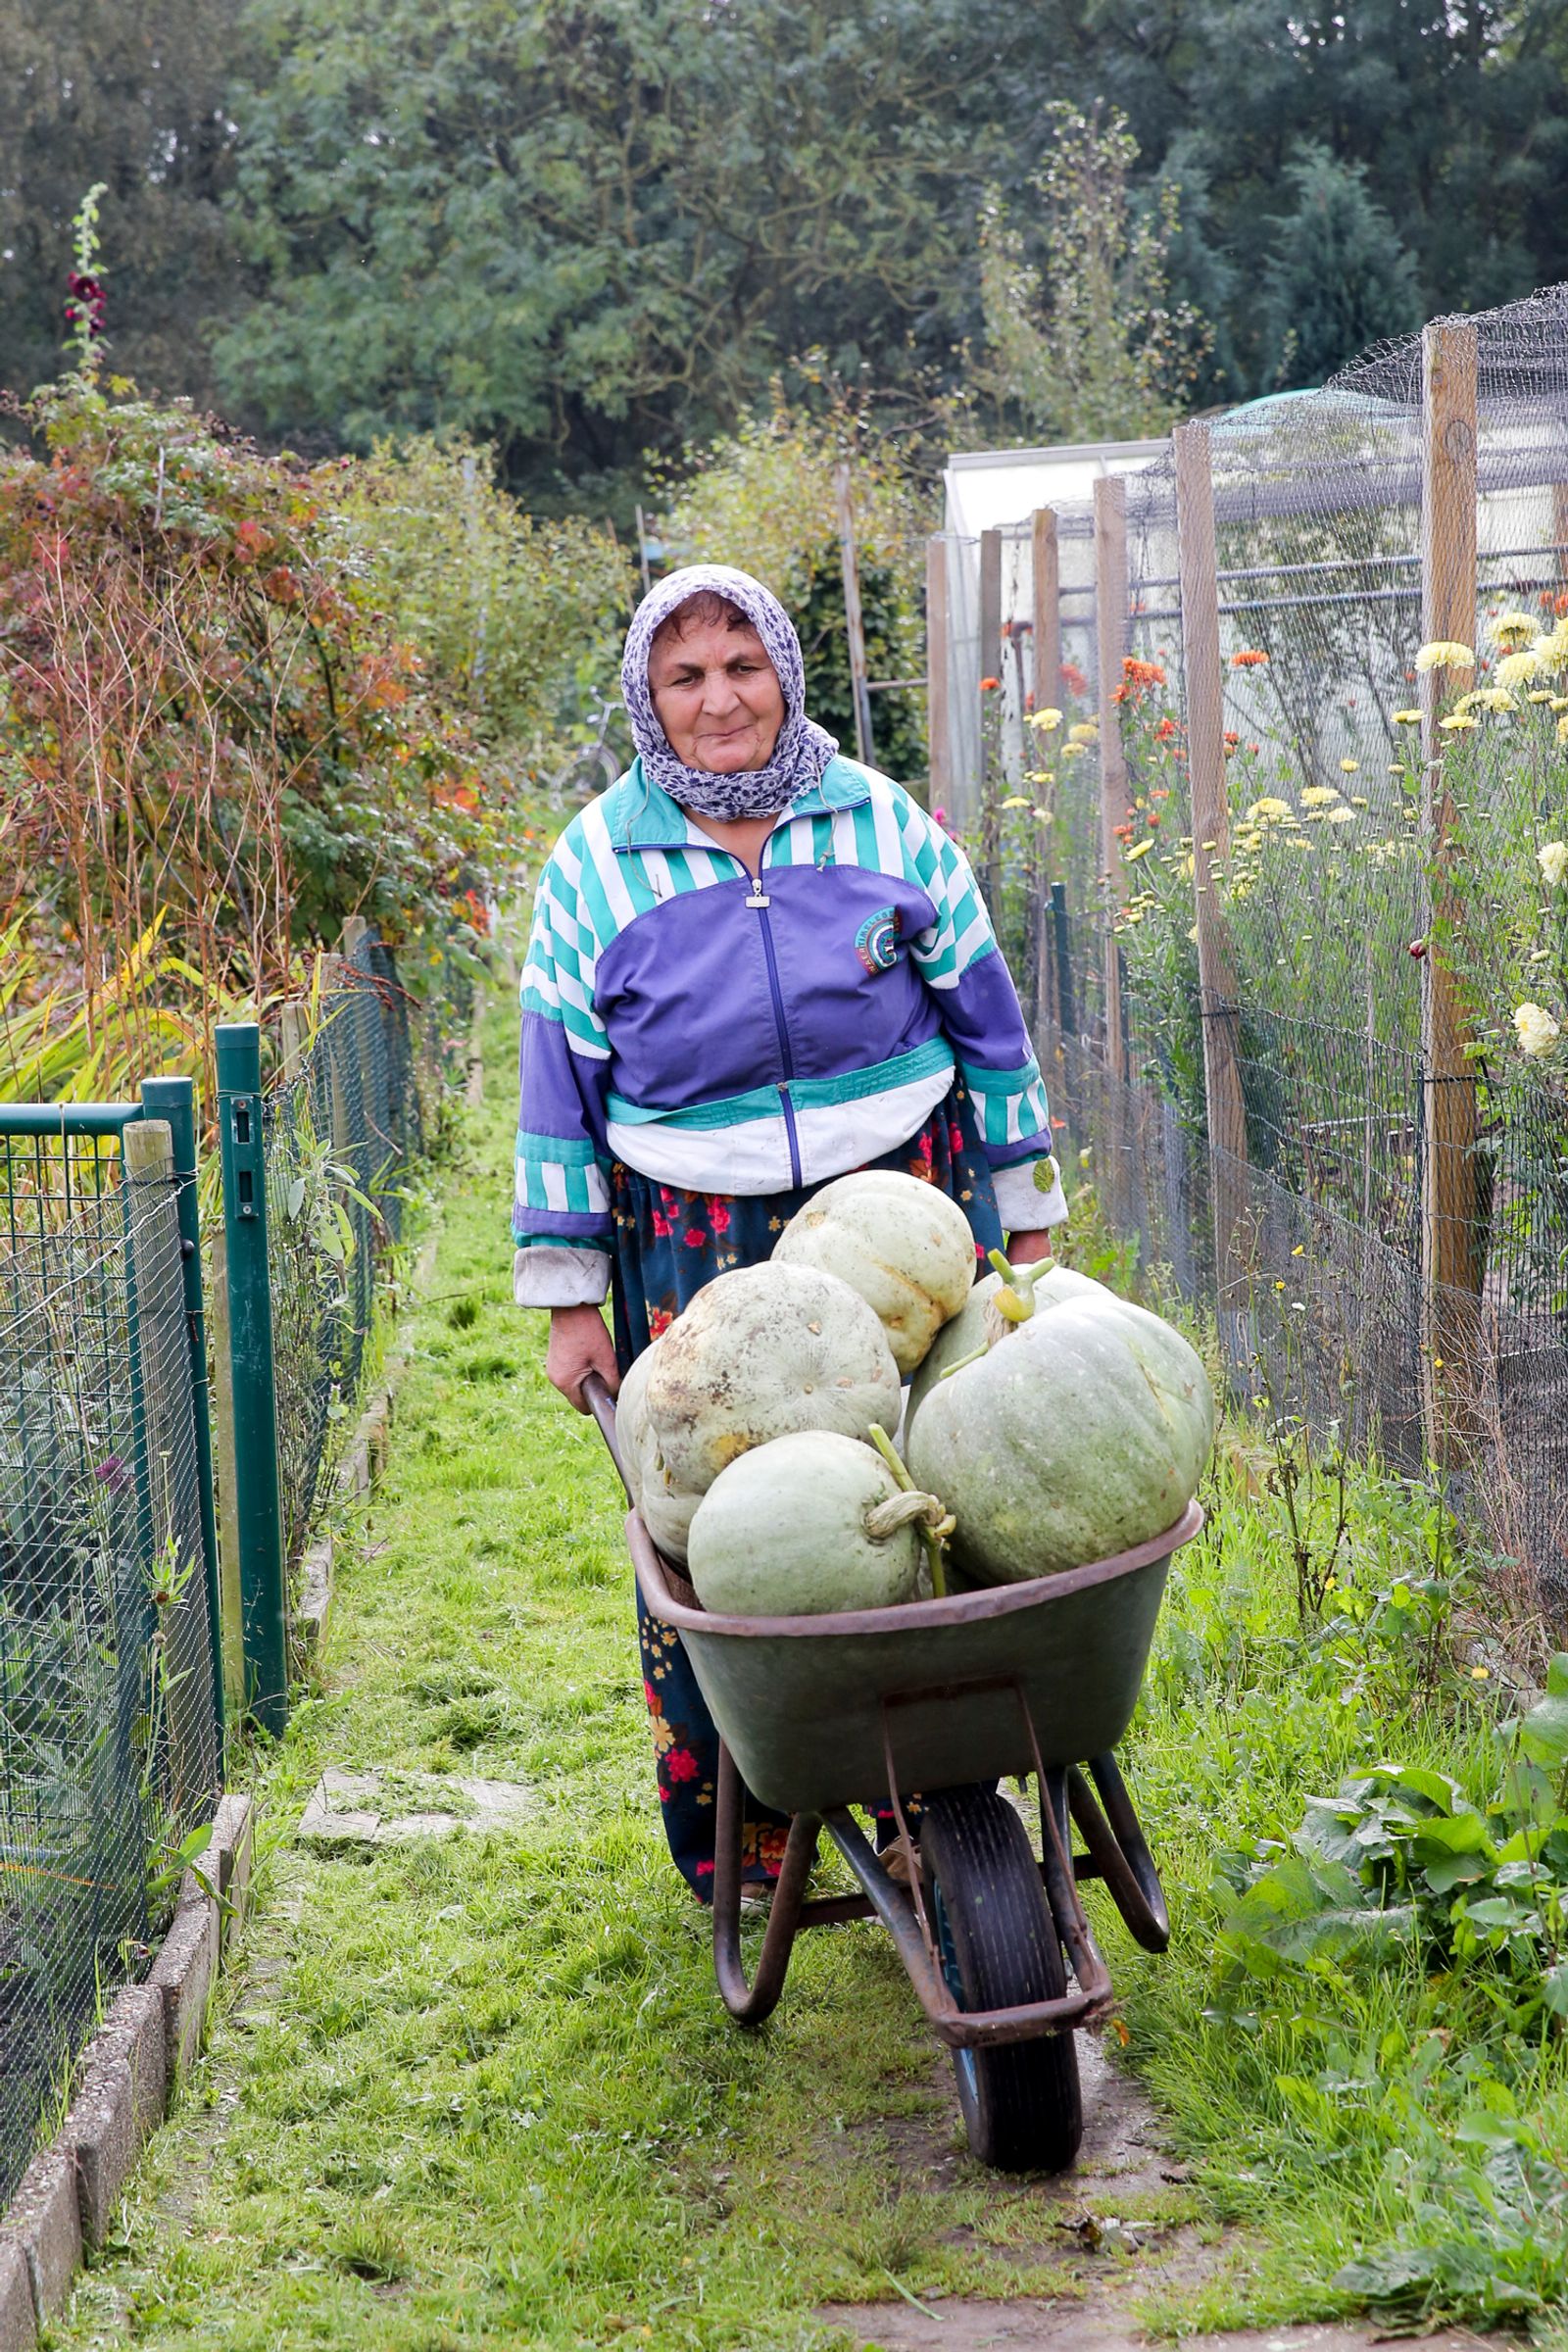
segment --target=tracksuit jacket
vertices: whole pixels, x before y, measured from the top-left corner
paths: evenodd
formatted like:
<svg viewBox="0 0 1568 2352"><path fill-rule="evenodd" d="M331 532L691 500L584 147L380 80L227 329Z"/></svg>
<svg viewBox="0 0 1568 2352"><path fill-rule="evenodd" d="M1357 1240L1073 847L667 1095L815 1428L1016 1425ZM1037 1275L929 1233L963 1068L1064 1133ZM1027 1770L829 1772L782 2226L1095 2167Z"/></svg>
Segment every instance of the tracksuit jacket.
<svg viewBox="0 0 1568 2352"><path fill-rule="evenodd" d="M906 1141L960 1075L971 1092L1004 1230L1060 1223L1068 1213L1053 1156L1047 1097L1009 975L964 855L896 781L840 756L781 813L754 874L701 831L637 762L567 826L540 876L521 990L520 1105L514 1214L516 1301L545 1307L604 1298L609 1283L612 1226L608 1171L616 1159L671 1187L727 1195L762 1195L822 1183Z"/></svg>

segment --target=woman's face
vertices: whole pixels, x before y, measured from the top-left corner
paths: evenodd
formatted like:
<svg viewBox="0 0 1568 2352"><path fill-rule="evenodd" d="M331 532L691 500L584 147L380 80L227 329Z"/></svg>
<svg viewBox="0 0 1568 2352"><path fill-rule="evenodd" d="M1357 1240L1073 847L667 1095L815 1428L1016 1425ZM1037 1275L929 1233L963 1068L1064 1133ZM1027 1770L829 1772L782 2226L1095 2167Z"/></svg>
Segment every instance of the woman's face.
<svg viewBox="0 0 1568 2352"><path fill-rule="evenodd" d="M648 673L655 709L672 752L686 766L720 774L761 769L771 757L785 717L785 704L778 678L755 629L721 622L690 624L684 634L664 636L652 647Z"/></svg>

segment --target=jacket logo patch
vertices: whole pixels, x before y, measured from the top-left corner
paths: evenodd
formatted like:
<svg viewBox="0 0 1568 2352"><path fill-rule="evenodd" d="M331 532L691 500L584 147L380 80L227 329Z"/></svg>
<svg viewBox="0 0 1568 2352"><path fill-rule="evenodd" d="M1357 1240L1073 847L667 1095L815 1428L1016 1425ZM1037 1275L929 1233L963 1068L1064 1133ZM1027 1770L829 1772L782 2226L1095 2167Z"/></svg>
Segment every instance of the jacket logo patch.
<svg viewBox="0 0 1568 2352"><path fill-rule="evenodd" d="M857 935L856 946L858 956L867 973L873 974L891 969L898 959L898 942L902 925L901 910L889 906L868 917L861 925Z"/></svg>

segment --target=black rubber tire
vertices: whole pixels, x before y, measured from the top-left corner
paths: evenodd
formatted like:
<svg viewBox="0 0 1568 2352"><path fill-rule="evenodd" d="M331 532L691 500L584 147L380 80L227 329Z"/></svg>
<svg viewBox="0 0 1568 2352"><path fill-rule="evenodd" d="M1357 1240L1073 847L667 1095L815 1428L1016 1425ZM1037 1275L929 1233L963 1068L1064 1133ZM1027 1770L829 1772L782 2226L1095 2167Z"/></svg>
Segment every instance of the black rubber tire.
<svg viewBox="0 0 1568 2352"><path fill-rule="evenodd" d="M996 2009L1061 1997L1067 1986L1061 1946L1023 1824L1011 1806L994 1790L974 1787L944 1791L924 1800L920 1824L920 1861L946 1979L957 2004L968 2012ZM1082 2137L1082 2107L1074 2034L1070 2031L990 2048L953 2051L958 2093L971 2150L979 2161L1004 2172L1060 2172L1073 2165Z"/></svg>

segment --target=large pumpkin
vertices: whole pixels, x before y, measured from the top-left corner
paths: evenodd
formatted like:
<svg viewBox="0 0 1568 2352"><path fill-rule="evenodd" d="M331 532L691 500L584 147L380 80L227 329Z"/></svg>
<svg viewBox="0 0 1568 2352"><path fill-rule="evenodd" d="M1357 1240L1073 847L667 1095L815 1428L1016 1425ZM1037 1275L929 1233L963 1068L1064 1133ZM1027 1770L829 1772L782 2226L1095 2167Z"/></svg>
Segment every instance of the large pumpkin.
<svg viewBox="0 0 1568 2352"><path fill-rule="evenodd" d="M1096 1560L1160 1534L1178 1519L1197 1487L1213 1442L1213 1396L1202 1362L1184 1339L1157 1316L1104 1294L1068 1297L1011 1329L976 1360L930 1387L906 1423L906 1457L916 1485L941 1494L957 1520L952 1555L961 1573L983 1584L1024 1581Z"/></svg>
<svg viewBox="0 0 1568 2352"><path fill-rule="evenodd" d="M992 1272L974 1286L959 1313L942 1328L910 1384L906 1413L909 1421L924 1398L952 1365L974 1353L996 1334L996 1320L986 1312L1003 1287L1003 1276ZM1031 1286L1036 1313L1057 1305L1069 1298L1098 1298L1107 1309L1128 1304L1093 1279L1054 1262L1047 1264Z"/></svg>
<svg viewBox="0 0 1568 2352"><path fill-rule="evenodd" d="M771 1262L722 1273L704 1287L662 1336L645 1393L648 1420L674 1489L700 1496L728 1464L752 1448L790 1432L821 1428L863 1441L874 1425L896 1428L901 1404L899 1373L878 1318L862 1298L835 1276L808 1267Z"/></svg>
<svg viewBox="0 0 1568 2352"><path fill-rule="evenodd" d="M773 1261L814 1266L846 1281L878 1314L902 1376L907 1377L922 1360L943 1324L962 1308L975 1277L975 1249L971 1229L961 1209L947 1194L915 1177L890 1170L869 1170L839 1177L821 1188L788 1222L774 1247Z"/></svg>
<svg viewBox="0 0 1568 2352"><path fill-rule="evenodd" d="M781 1436L749 1451L724 1468L702 1498L690 1527L690 1578L706 1609L744 1616L803 1615L881 1607L919 1598L924 1591L918 1527L941 1519L941 1507L931 1496L902 1491L883 1460L868 1446L834 1432L814 1431Z"/></svg>
<svg viewBox="0 0 1568 2352"><path fill-rule="evenodd" d="M661 1551L679 1564L686 1562L689 1526L700 1497L678 1488L663 1459L648 1411L647 1389L662 1342L656 1342L636 1359L622 1381L616 1403L616 1444L632 1499Z"/></svg>

